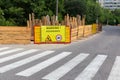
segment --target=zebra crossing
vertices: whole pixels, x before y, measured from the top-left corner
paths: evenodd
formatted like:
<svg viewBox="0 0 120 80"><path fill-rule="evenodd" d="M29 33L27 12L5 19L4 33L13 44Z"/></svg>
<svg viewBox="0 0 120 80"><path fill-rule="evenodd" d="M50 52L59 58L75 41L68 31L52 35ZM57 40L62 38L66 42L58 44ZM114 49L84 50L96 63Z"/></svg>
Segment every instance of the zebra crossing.
<svg viewBox="0 0 120 80"><path fill-rule="evenodd" d="M75 80L91 80L92 76L93 78L95 74L96 74L98 70L105 60L107 56L103 55L100 55L96 56L94 60L82 71L84 72L81 72Z"/></svg>
<svg viewBox="0 0 120 80"><path fill-rule="evenodd" d="M60 67L48 75L42 78L44 79L57 80L58 80L64 75L77 65L85 59L89 54L81 54L77 56L70 61L64 65Z"/></svg>
<svg viewBox="0 0 120 80"><path fill-rule="evenodd" d="M108 80L120 80L120 56L118 56L117 55L116 60L113 67L109 77Z"/></svg>
<svg viewBox="0 0 120 80"><path fill-rule="evenodd" d="M57 51L50 50L42 51L42 52L37 49L30 49L18 48L14 48L14 49L10 47L4 47L0 48L0 65L5 63L6 62L22 57L26 56L27 55L31 55L23 59L21 59L17 61L8 63L8 64L1 66L0 67L0 76L2 73L2 75L6 74L6 73L23 66L25 66L30 63L32 63L32 62L45 57L53 54L54 54L52 57L50 57L47 59L43 61L38 63L35 65L33 65L28 68L21 71L17 72L14 74L11 75L22 77L26 77L28 78L40 72L44 69L48 68L56 63L57 63L62 60L69 56L70 56L75 53L73 52L67 52L65 51L55 54L54 53ZM42 80L59 80L67 74L77 66L81 64L86 59L92 54L89 53L79 53L76 55L68 61L61 65L57 68L52 71L41 77ZM99 54L97 55L96 55L84 69L80 72L77 75L74 79L75 80L92 80L95 76L101 67L108 57L108 55L103 55ZM115 60L109 75L108 76L108 80L120 80L120 56L116 56ZM36 53L38 54L33 54ZM4 56L7 55L9 56ZM17 54L14 54L15 53Z"/></svg>

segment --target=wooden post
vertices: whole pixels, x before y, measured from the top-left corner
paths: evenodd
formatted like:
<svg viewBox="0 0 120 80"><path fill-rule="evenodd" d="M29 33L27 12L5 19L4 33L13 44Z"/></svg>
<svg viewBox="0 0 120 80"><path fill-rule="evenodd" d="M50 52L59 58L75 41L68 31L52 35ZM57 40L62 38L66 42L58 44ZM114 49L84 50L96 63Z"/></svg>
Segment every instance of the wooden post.
<svg viewBox="0 0 120 80"><path fill-rule="evenodd" d="M83 31L83 36L84 38L85 30L85 17L84 15L82 19Z"/></svg>
<svg viewBox="0 0 120 80"><path fill-rule="evenodd" d="M32 14L32 24L33 22L32 26L36 25L35 24L35 17L33 16L35 16L33 12Z"/></svg>
<svg viewBox="0 0 120 80"><path fill-rule="evenodd" d="M47 25L46 18L44 15L42 18L42 21L43 25Z"/></svg>
<svg viewBox="0 0 120 80"><path fill-rule="evenodd" d="M40 26L42 26L42 22L43 21L39 20Z"/></svg>
<svg viewBox="0 0 120 80"><path fill-rule="evenodd" d="M55 25L56 21L56 18L54 14L51 18L51 25Z"/></svg>
<svg viewBox="0 0 120 80"><path fill-rule="evenodd" d="M79 30L80 32L79 27L81 24L81 16L79 15L77 15L77 39L79 39L79 34L80 33Z"/></svg>
<svg viewBox="0 0 120 80"><path fill-rule="evenodd" d="M30 13L29 16L29 26L31 29L31 41L32 39L32 18Z"/></svg>
<svg viewBox="0 0 120 80"><path fill-rule="evenodd" d="M35 19L35 25L40 26L40 20L39 19Z"/></svg>
<svg viewBox="0 0 120 80"><path fill-rule="evenodd" d="M81 24L81 16L79 15L77 15L77 25L80 26Z"/></svg>
<svg viewBox="0 0 120 80"><path fill-rule="evenodd" d="M30 13L29 16L29 26L31 29L32 23L32 22L31 19L32 21L31 15Z"/></svg>
<svg viewBox="0 0 120 80"><path fill-rule="evenodd" d="M66 25L71 27L70 24L70 19L69 14L67 14L66 19Z"/></svg>
<svg viewBox="0 0 120 80"><path fill-rule="evenodd" d="M27 22L27 28L30 28L30 24L28 19Z"/></svg>
<svg viewBox="0 0 120 80"><path fill-rule="evenodd" d="M31 33L31 37L32 35L31 40L34 41L34 28L35 24L34 13L32 13L32 20Z"/></svg>
<svg viewBox="0 0 120 80"><path fill-rule="evenodd" d="M64 22L63 20L64 24L65 25L67 26L67 16L64 16Z"/></svg>
<svg viewBox="0 0 120 80"><path fill-rule="evenodd" d="M50 25L51 23L49 15L47 15L46 18L47 25Z"/></svg>

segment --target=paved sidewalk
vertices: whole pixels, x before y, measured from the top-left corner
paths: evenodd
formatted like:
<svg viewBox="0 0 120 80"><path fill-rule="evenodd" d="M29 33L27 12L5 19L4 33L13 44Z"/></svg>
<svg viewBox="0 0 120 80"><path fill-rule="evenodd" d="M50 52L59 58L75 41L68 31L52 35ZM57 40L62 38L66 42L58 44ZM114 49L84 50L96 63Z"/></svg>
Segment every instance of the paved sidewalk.
<svg viewBox="0 0 120 80"><path fill-rule="evenodd" d="M71 44L24 44L26 45L18 44L10 44L2 45L1 43L0 47L10 47L15 48L19 47L20 48L33 49L38 49L45 50L52 49L56 49L64 47L69 45Z"/></svg>
<svg viewBox="0 0 120 80"><path fill-rule="evenodd" d="M21 48L34 49L48 50L49 48L49 50L54 49L56 49L66 47L72 45L83 43L85 41L92 39L96 36L100 34L98 33L99 34L95 34L86 38L82 38L81 40L77 40L69 44L33 44L35 43L28 44L22 45L24 44L4 44L2 45L1 43L0 47L10 47L17 48L17 47ZM104 32L104 31L103 30L103 32Z"/></svg>

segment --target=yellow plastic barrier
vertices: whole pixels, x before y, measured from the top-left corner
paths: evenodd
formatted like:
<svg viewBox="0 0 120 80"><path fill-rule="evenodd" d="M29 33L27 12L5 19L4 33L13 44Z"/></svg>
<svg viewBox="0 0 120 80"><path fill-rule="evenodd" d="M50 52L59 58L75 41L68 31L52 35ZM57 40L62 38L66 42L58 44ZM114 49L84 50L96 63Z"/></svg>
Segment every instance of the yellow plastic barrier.
<svg viewBox="0 0 120 80"><path fill-rule="evenodd" d="M93 34L97 33L97 24L93 24L92 27L92 32Z"/></svg>
<svg viewBox="0 0 120 80"><path fill-rule="evenodd" d="M40 26L42 27L39 26L35 26L34 29L34 42L35 44L46 43L58 43L56 44L65 43L70 43L71 41L71 36L70 38L71 32L71 31L70 27L62 26Z"/></svg>

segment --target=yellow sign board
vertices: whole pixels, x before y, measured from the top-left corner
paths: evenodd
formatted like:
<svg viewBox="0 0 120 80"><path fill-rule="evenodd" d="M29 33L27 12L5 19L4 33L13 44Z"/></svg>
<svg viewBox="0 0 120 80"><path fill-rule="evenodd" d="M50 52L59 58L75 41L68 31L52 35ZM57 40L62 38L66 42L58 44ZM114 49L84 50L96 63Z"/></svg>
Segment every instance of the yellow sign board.
<svg viewBox="0 0 120 80"><path fill-rule="evenodd" d="M46 39L49 35L49 39L50 38L52 42L65 42L65 28L66 30L65 26L42 26L41 29L41 42L46 42Z"/></svg>
<svg viewBox="0 0 120 80"><path fill-rule="evenodd" d="M35 37L35 41L34 39L35 43L70 43L71 40L70 37L71 39L70 35L71 37L70 31L70 27L62 26L43 26L39 27L40 28L36 27L34 28L35 32L34 30Z"/></svg>

